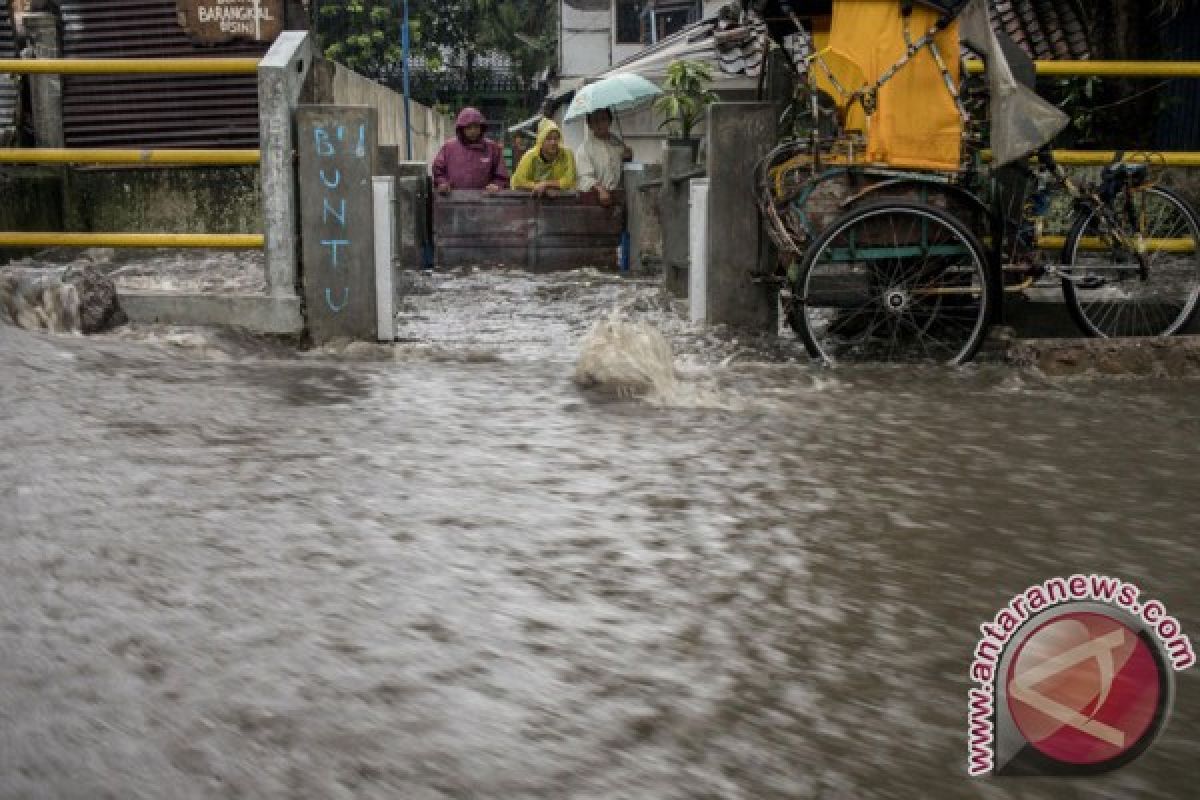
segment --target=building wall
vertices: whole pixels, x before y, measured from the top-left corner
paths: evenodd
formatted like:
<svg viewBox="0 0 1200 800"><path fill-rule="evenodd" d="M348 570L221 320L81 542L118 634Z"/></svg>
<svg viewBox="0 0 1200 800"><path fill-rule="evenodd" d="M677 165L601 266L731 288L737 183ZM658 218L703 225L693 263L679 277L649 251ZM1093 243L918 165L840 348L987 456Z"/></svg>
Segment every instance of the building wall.
<svg viewBox="0 0 1200 800"><path fill-rule="evenodd" d="M613 21L613 10L611 1L599 2L584 0L563 0L560 4L560 34L559 38L560 76L564 78L584 76L603 70L612 63L611 45Z"/></svg>
<svg viewBox="0 0 1200 800"><path fill-rule="evenodd" d="M560 0L560 45L559 74L562 79L580 78L599 72L636 55L646 48L644 44L624 44L616 42L616 3L612 0ZM706 18L714 14L730 0L705 0L702 4L702 17Z"/></svg>

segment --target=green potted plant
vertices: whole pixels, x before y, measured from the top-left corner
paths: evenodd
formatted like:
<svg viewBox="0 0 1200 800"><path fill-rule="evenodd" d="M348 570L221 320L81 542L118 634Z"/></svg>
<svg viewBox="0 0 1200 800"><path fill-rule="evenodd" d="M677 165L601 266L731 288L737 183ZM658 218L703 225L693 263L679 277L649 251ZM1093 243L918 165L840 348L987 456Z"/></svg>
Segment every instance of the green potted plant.
<svg viewBox="0 0 1200 800"><path fill-rule="evenodd" d="M713 79L712 68L709 63L691 60L676 60L669 65L662 85L663 93L654 103L654 109L666 117L660 128L670 126L669 145L685 144L692 148L694 159L698 148L698 141L693 135L693 129L704 116L707 106L717 100L717 95L708 88Z"/></svg>

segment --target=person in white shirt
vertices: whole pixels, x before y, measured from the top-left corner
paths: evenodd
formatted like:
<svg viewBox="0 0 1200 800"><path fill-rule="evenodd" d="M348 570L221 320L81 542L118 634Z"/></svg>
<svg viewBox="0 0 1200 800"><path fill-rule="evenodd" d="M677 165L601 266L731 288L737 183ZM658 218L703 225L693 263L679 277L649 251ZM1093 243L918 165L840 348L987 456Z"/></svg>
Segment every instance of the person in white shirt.
<svg viewBox="0 0 1200 800"><path fill-rule="evenodd" d="M600 109L587 115L588 134L583 145L576 150L577 189L581 192L595 191L602 206L609 206L612 201L611 192L620 187L622 175L622 163L632 158L631 150L610 130L613 118L610 109Z"/></svg>

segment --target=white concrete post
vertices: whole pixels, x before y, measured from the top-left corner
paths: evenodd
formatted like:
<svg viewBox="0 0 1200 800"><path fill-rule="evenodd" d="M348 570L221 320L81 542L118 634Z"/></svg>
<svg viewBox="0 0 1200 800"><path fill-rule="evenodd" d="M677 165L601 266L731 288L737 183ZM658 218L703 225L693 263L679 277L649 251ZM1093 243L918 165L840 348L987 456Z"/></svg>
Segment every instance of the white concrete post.
<svg viewBox="0 0 1200 800"><path fill-rule="evenodd" d="M708 249L707 245L708 233L708 202L709 182L708 178L695 178L690 181L689 208L689 267L688 271L689 287L688 295L690 311L690 319L694 322L705 323L708 318Z"/></svg>
<svg viewBox="0 0 1200 800"><path fill-rule="evenodd" d="M395 178L391 176L373 176L373 213L378 340L390 342L395 340L395 296L393 274L394 255L396 238L396 216L394 212L395 194Z"/></svg>

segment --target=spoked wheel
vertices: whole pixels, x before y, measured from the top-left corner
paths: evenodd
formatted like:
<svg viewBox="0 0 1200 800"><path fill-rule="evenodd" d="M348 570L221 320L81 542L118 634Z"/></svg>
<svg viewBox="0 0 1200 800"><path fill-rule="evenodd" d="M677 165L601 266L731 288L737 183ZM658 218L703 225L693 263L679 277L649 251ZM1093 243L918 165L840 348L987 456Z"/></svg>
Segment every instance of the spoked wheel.
<svg viewBox="0 0 1200 800"><path fill-rule="evenodd" d="M982 244L963 224L950 215L927 205L891 201L855 209L834 221L807 251L794 289L790 320L813 356L831 364L866 362L922 362L960 364L971 359L983 340L994 302Z"/></svg>
<svg viewBox="0 0 1200 800"><path fill-rule="evenodd" d="M1169 189L1153 186L1137 188L1116 198L1113 219L1098 209L1089 210L1075 222L1065 244L1062 259L1069 277L1063 280L1063 291L1069 309L1078 326L1091 335L1103 337L1172 335L1184 329L1195 315L1200 294L1200 254L1196 248L1200 237L1194 212ZM1110 233L1114 224L1122 227L1131 240L1129 248L1120 244ZM1145 265L1137 257L1139 248L1145 256Z"/></svg>

